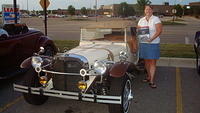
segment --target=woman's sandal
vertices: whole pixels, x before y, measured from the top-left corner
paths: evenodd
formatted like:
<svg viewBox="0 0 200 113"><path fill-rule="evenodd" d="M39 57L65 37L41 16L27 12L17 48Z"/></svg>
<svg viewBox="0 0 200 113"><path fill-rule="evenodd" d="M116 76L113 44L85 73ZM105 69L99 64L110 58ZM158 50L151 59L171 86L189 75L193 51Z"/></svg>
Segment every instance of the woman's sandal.
<svg viewBox="0 0 200 113"><path fill-rule="evenodd" d="M149 83L149 86L152 88L157 88L156 84L154 83Z"/></svg>
<svg viewBox="0 0 200 113"><path fill-rule="evenodd" d="M150 80L146 78L141 81L145 83L146 83L150 81Z"/></svg>

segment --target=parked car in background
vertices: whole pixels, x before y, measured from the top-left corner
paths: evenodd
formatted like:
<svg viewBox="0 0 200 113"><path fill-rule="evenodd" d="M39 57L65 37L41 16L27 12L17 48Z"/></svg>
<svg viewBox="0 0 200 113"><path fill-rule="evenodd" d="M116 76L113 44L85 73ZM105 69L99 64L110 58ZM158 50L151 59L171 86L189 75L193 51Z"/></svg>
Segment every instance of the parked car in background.
<svg viewBox="0 0 200 113"><path fill-rule="evenodd" d="M82 15L83 18L88 18L88 16L86 15Z"/></svg>
<svg viewBox="0 0 200 113"><path fill-rule="evenodd" d="M196 56L196 68L199 75L200 75L200 31L197 31L195 35L194 48Z"/></svg>
<svg viewBox="0 0 200 113"><path fill-rule="evenodd" d="M31 16L26 13L22 14L21 13L20 18L30 18Z"/></svg>
<svg viewBox="0 0 200 113"><path fill-rule="evenodd" d="M33 55L33 53L37 52L38 51L40 47L44 47L46 49L44 54L52 56L52 55L56 54L57 50L57 49L53 42L49 37L44 35L41 31L32 28L28 28L25 24L7 24L1 27L8 33L8 36L5 35L0 37L0 79L5 79L19 74L25 71L25 70L20 68L20 66L21 62L25 60L27 58Z"/></svg>
<svg viewBox="0 0 200 113"><path fill-rule="evenodd" d="M139 44L136 37L135 28L131 28L130 26L118 27L87 27L81 29L81 38L79 46L72 49L63 53L59 53L51 57L43 55L37 54L27 59L20 65L24 68L28 68L29 69L26 73L21 83L14 84L14 90L17 91L23 92L24 99L30 104L36 105L40 105L46 102L49 96L62 98L69 99L99 103L104 103L108 104L110 113L128 113L129 109L133 96L132 81L135 76L135 72L137 71L136 65L139 59L138 54L139 52L137 48Z"/></svg>

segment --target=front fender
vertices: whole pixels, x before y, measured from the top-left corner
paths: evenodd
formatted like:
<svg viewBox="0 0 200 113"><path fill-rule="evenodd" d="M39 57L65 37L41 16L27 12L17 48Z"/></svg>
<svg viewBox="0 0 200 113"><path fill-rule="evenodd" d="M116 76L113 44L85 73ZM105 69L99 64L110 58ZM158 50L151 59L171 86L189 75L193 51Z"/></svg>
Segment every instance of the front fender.
<svg viewBox="0 0 200 113"><path fill-rule="evenodd" d="M135 67L134 64L133 64L129 62L118 62L114 64L111 68L109 72L110 76L115 77L120 77L124 76L127 71L129 71Z"/></svg>
<svg viewBox="0 0 200 113"><path fill-rule="evenodd" d="M31 63L31 61L32 57L30 57L26 59L21 63L20 67L23 68L28 68L32 66Z"/></svg>
<svg viewBox="0 0 200 113"><path fill-rule="evenodd" d="M41 46L45 48L47 46L53 47L51 48L53 49L55 54L58 52L58 49L54 43L52 39L47 36L41 36L37 42L36 46L36 50L40 51L39 50L39 49Z"/></svg>

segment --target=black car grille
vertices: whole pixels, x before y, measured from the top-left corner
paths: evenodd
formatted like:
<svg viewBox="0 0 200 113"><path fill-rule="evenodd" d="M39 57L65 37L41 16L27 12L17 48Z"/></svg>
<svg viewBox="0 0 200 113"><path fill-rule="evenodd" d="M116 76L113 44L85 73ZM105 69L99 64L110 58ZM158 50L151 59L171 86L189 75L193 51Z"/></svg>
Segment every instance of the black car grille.
<svg viewBox="0 0 200 113"><path fill-rule="evenodd" d="M54 74L53 79L53 84L55 89L58 90L75 91L79 91L78 87L77 86L78 81L81 81L82 79L82 77L78 75L60 75ZM69 58L66 58L68 59L62 59L62 60L60 59L56 60L54 64L54 71L60 72L71 73L77 73L75 74L79 73L80 69L84 68L83 67L83 62L80 61L80 60L72 58L73 59Z"/></svg>
<svg viewBox="0 0 200 113"><path fill-rule="evenodd" d="M64 64L64 69L66 73L79 73L80 69L82 69L83 68L79 62L75 61L65 61Z"/></svg>

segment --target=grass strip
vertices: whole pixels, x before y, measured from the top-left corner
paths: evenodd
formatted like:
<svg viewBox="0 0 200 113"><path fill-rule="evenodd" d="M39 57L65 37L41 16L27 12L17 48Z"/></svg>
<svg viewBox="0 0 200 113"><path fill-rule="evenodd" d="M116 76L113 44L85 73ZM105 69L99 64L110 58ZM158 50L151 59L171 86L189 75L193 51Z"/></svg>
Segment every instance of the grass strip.
<svg viewBox="0 0 200 113"><path fill-rule="evenodd" d="M160 45L161 57L169 57L184 58L195 58L195 53L193 47L193 45L189 44L162 44ZM54 40L54 41L56 45L60 50L61 53L62 51L63 53L64 49L69 50L79 45L79 41L75 40Z"/></svg>
<svg viewBox="0 0 200 113"><path fill-rule="evenodd" d="M188 44L162 44L160 45L161 57L170 57L185 58L195 58L195 52L193 46L194 45Z"/></svg>
<svg viewBox="0 0 200 113"><path fill-rule="evenodd" d="M175 22L171 21L162 21L162 24L165 25L188 25L183 23L182 23L174 21Z"/></svg>

